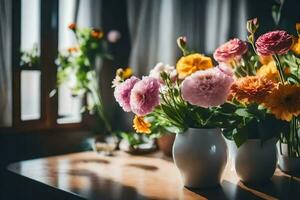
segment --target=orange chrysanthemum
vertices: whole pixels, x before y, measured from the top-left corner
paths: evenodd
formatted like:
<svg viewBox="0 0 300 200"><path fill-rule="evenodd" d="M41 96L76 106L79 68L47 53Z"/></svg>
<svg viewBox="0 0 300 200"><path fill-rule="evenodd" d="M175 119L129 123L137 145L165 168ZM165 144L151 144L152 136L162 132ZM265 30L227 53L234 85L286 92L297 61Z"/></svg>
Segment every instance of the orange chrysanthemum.
<svg viewBox="0 0 300 200"><path fill-rule="evenodd" d="M102 31L95 29L93 30L92 30L91 34L93 38L98 39L102 38L104 34Z"/></svg>
<svg viewBox="0 0 300 200"><path fill-rule="evenodd" d="M294 116L298 116L300 113L300 86L287 84L288 85L282 85L280 84L278 88L274 89L267 97L263 103L263 104L266 108L270 110L270 112L274 114L276 118L287 121L291 121L292 117Z"/></svg>
<svg viewBox="0 0 300 200"><path fill-rule="evenodd" d="M243 77L237 80L234 84L231 89L231 98L235 98L239 101L246 104L251 103L261 103L265 98L276 86L276 85L273 81L257 76L246 76L248 77Z"/></svg>
<svg viewBox="0 0 300 200"><path fill-rule="evenodd" d="M177 71L180 79L182 79L188 76L194 72L200 70L204 70L213 67L213 64L211 58L197 53L193 54L181 57L177 63L176 66Z"/></svg>
<svg viewBox="0 0 300 200"><path fill-rule="evenodd" d="M148 134L151 133L150 126L151 128L151 124L150 123L145 121L143 116L137 116L137 114L134 118L133 122L134 124L133 126L137 133L144 133Z"/></svg>

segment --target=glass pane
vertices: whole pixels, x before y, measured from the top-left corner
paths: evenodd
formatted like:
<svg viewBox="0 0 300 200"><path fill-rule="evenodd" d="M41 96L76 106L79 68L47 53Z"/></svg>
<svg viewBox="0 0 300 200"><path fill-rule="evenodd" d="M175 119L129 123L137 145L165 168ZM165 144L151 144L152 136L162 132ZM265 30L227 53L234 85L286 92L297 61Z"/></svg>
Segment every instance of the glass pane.
<svg viewBox="0 0 300 200"><path fill-rule="evenodd" d="M35 45L39 48L40 40L40 0L22 0L21 3L21 51L25 51L27 52L32 50Z"/></svg>
<svg viewBox="0 0 300 200"><path fill-rule="evenodd" d="M75 11L76 4L76 0L59 0L59 42L58 46L60 51L68 49L68 48L76 45L76 40L73 32L67 28L70 23L74 23Z"/></svg>
<svg viewBox="0 0 300 200"><path fill-rule="evenodd" d="M78 96L72 96L71 92L67 85L65 84L64 84L59 87L58 94L58 111L59 119L56 121L60 124L67 123L74 123L81 122L81 112L80 112L82 104L82 97Z"/></svg>
<svg viewBox="0 0 300 200"><path fill-rule="evenodd" d="M37 70L22 70L21 73L21 120L25 121L26 120L35 120L40 118L41 114L41 101L40 103L41 96L41 72Z"/></svg>
<svg viewBox="0 0 300 200"><path fill-rule="evenodd" d="M82 97L76 96L72 96L71 90L69 88L67 84L62 84L58 89L58 112L59 118L56 122L60 124L67 123L76 123L81 122L81 112L80 112L82 105ZM76 4L77 0L59 0L59 30L58 47L60 52L66 52L68 48L76 46L76 39L74 34L68 27L69 24L74 22L75 13L76 9Z"/></svg>

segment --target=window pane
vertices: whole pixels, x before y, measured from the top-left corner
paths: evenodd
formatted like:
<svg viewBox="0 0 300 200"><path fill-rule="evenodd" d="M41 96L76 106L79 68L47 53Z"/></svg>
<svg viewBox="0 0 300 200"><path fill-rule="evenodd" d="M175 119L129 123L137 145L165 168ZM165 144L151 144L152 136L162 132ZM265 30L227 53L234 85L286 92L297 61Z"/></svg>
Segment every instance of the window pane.
<svg viewBox="0 0 300 200"><path fill-rule="evenodd" d="M41 101L40 103L41 95L41 72L37 70L22 70L21 73L21 120L25 121L26 120L35 120L40 118L41 114L40 107L41 109Z"/></svg>
<svg viewBox="0 0 300 200"><path fill-rule="evenodd" d="M40 39L40 0L22 0L21 3L21 51L30 51L36 44L39 49Z"/></svg>
<svg viewBox="0 0 300 200"><path fill-rule="evenodd" d="M72 96L71 90L69 89L68 85L64 84L58 87L58 112L59 118L56 122L60 124L65 123L76 123L81 122L81 112L80 112L82 105L82 97L77 96L77 97ZM77 0L59 0L59 39L58 43L59 51L66 52L69 47L74 47L77 43L74 34L68 27L69 24L74 22L76 4Z"/></svg>
<svg viewBox="0 0 300 200"><path fill-rule="evenodd" d="M56 121L60 124L65 123L76 123L81 121L81 112L80 112L82 104L82 97L78 96L72 96L71 92L67 85L65 84L64 84L59 87L58 94L59 99L58 103L59 103L58 107L58 111L59 119Z"/></svg>

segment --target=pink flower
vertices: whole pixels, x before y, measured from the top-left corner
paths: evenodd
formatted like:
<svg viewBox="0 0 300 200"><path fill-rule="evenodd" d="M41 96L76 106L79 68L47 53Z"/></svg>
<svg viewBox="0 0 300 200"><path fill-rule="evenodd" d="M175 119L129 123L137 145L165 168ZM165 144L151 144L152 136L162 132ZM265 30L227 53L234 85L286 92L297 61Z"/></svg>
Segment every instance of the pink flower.
<svg viewBox="0 0 300 200"><path fill-rule="evenodd" d="M240 59L242 55L246 53L248 48L247 49L247 44L241 40L235 38L223 44L215 50L214 55L213 55L215 60L219 62L225 62L227 63L234 59L238 60L239 59Z"/></svg>
<svg viewBox="0 0 300 200"><path fill-rule="evenodd" d="M231 77L234 75L233 71L231 67L226 65L225 63L223 63L219 64L217 67L216 65L216 69L220 70L220 71L228 76L232 76Z"/></svg>
<svg viewBox="0 0 300 200"><path fill-rule="evenodd" d="M184 80L181 87L183 99L187 101L191 104L206 108L213 106L217 106L223 104L226 100L229 94L231 86L234 80L232 74L231 69L224 65L217 67L195 72Z"/></svg>
<svg viewBox="0 0 300 200"><path fill-rule="evenodd" d="M133 76L132 77L121 83L122 84L117 85L114 91L114 95L116 100L123 109L124 111L129 112L131 111L130 98L131 93L132 89L137 82L141 80Z"/></svg>
<svg viewBox="0 0 300 200"><path fill-rule="evenodd" d="M289 35L286 31L282 31L279 30L266 33L258 38L256 42L256 46L257 50L260 55L265 56L277 54L279 55L286 54L289 50L293 42L292 37L293 36Z"/></svg>
<svg viewBox="0 0 300 200"><path fill-rule="evenodd" d="M174 66L166 65L164 65L164 64L160 62L161 63L157 63L154 68L150 71L149 76L150 77L151 77L155 78L159 80L159 82L163 84L164 82L161 77L161 72L165 72L169 75L171 80L174 81L176 80L177 76L177 72Z"/></svg>
<svg viewBox="0 0 300 200"><path fill-rule="evenodd" d="M121 37L121 33L119 31L115 30L111 30L110 32L109 30L107 37L108 41L112 43L116 43Z"/></svg>
<svg viewBox="0 0 300 200"><path fill-rule="evenodd" d="M158 79L151 77L143 77L143 79L137 83L136 83L131 92L130 99L131 110L137 115L142 116L147 114L153 111L153 110L159 103L159 92L160 84L158 80Z"/></svg>

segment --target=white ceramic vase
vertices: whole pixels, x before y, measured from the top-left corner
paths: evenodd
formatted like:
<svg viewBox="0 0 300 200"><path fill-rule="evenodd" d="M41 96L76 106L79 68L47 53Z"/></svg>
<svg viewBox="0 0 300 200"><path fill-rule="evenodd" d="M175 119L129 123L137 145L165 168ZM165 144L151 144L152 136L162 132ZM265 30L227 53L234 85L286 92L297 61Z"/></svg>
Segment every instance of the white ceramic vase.
<svg viewBox="0 0 300 200"><path fill-rule="evenodd" d="M277 162L277 158L276 139L272 139L265 141L262 146L260 139L249 139L237 149L235 156L235 168L236 172L239 177L243 182L252 183L259 183L264 182L270 179L273 175L275 171Z"/></svg>
<svg viewBox="0 0 300 200"><path fill-rule="evenodd" d="M280 169L284 172L289 173L287 174L299 173L300 171L300 158L298 157L289 157L288 155L288 151L287 144L281 144L281 151L280 149L280 145L278 141L277 145L278 153L279 154L278 159L278 165Z"/></svg>
<svg viewBox="0 0 300 200"><path fill-rule="evenodd" d="M227 146L223 137L220 129L201 129L189 128L185 133L181 134L177 134L175 140L173 147L173 155L174 161L181 174L183 182L186 187L193 188L203 188L212 187L216 186L220 184L222 175L227 162L227 155L228 153Z"/></svg>

